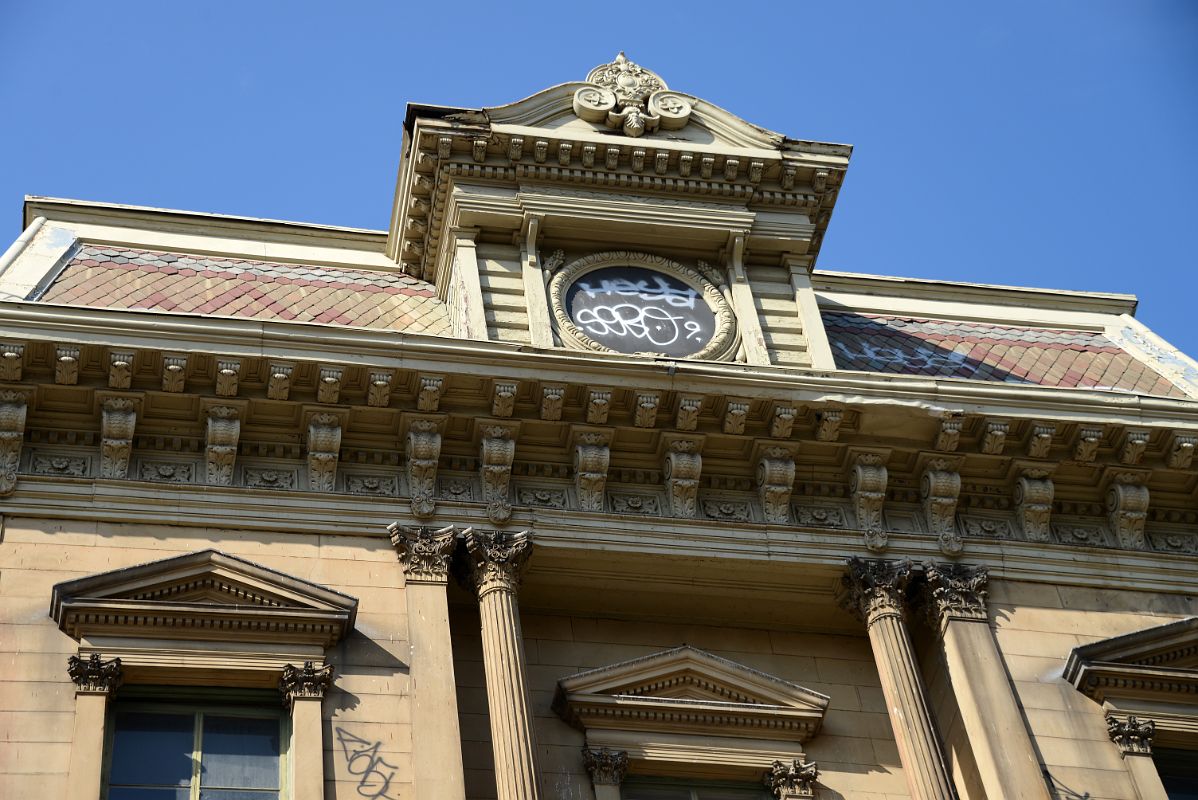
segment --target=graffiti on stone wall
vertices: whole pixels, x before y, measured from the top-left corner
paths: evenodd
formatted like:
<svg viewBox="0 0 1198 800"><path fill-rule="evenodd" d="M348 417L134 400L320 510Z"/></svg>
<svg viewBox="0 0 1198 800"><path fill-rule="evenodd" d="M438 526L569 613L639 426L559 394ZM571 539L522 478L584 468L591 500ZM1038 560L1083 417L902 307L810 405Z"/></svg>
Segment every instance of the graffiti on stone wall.
<svg viewBox="0 0 1198 800"><path fill-rule="evenodd" d="M346 767L349 773L358 778L357 791L359 795L374 800L395 800L388 792L398 768L379 757L382 742L371 742L361 738L337 726L335 732L346 762Z"/></svg>
<svg viewBox="0 0 1198 800"><path fill-rule="evenodd" d="M854 348L838 341L832 344L849 363L858 363L862 361L881 362L899 364L913 371L919 371L927 369L975 369L976 365L971 363L965 354L933 347L916 346L908 347L878 347L866 342L856 342Z"/></svg>

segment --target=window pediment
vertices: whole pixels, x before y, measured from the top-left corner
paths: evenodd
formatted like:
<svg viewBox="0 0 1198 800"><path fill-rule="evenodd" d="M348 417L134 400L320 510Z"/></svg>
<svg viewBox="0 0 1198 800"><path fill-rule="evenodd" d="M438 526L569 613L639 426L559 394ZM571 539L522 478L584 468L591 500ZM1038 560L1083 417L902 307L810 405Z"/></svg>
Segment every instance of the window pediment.
<svg viewBox="0 0 1198 800"><path fill-rule="evenodd" d="M1068 660L1064 676L1085 694L1100 703L1105 701L1108 695L1191 695L1193 702L1198 703L1198 618L1187 619L1089 644L1075 649Z"/></svg>

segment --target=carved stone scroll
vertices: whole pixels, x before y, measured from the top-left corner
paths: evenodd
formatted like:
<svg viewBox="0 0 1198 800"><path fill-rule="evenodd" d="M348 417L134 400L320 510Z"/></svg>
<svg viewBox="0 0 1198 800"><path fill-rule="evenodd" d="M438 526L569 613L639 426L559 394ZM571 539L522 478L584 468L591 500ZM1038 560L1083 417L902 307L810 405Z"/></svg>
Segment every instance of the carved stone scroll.
<svg viewBox="0 0 1198 800"><path fill-rule="evenodd" d="M610 410L612 393L610 389L593 389L589 390L586 412L587 423L600 425L606 424Z"/></svg>
<svg viewBox="0 0 1198 800"><path fill-rule="evenodd" d="M408 429L406 443L406 467L412 515L419 519L427 519L433 516L435 509L435 496L436 478L440 455L442 438L438 421L434 419L415 418L411 422Z"/></svg>
<svg viewBox="0 0 1198 800"><path fill-rule="evenodd" d="M390 405L391 391L394 378L394 373L388 370L369 371L367 391L367 402L369 406L385 408Z"/></svg>
<svg viewBox="0 0 1198 800"><path fill-rule="evenodd" d="M928 593L928 611L937 627L941 627L954 619L973 621L987 621L988 570L984 567L975 567L964 564L946 564L926 563L924 567Z"/></svg>
<svg viewBox="0 0 1198 800"><path fill-rule="evenodd" d="M504 418L510 418L514 412L514 408L518 387L518 383L514 381L498 381L494 383L492 397L492 416Z"/></svg>
<svg viewBox="0 0 1198 800"><path fill-rule="evenodd" d="M453 525L437 529L425 526L415 527L402 525L396 521L387 528L392 543L396 550L408 583L426 583L447 584L450 561L455 548L457 533Z"/></svg>
<svg viewBox="0 0 1198 800"><path fill-rule="evenodd" d="M80 346L64 345L58 345L55 352L55 383L61 385L73 385L78 383L80 351Z"/></svg>
<svg viewBox="0 0 1198 800"><path fill-rule="evenodd" d="M584 747L582 752L585 767L594 786L618 786L622 783L628 768L628 754L624 751L614 751L607 748L593 749Z"/></svg>
<svg viewBox="0 0 1198 800"><path fill-rule="evenodd" d="M604 496L610 461L610 447L612 433L604 431L587 431L577 434L574 457L575 481L580 509L584 511L604 511Z"/></svg>
<svg viewBox="0 0 1198 800"><path fill-rule="evenodd" d="M940 427L934 445L936 450L944 452L952 452L958 449L963 420L957 417L941 419Z"/></svg>
<svg viewBox="0 0 1198 800"><path fill-rule="evenodd" d="M293 365L281 363L270 363L269 368L269 374L267 386L267 398L274 400L287 400L291 387L292 374L294 369Z"/></svg>
<svg viewBox="0 0 1198 800"><path fill-rule="evenodd" d="M511 519L510 488L511 473L516 450L515 431L510 425L483 425L481 429L480 454L480 469L483 500L486 504L488 517L494 524L501 524Z"/></svg>
<svg viewBox="0 0 1198 800"><path fill-rule="evenodd" d="M444 385L444 376L430 375L420 375L419 380L419 385L417 397L417 410L424 412L436 412L439 408Z"/></svg>
<svg viewBox="0 0 1198 800"><path fill-rule="evenodd" d="M307 447L308 484L310 491L329 492L334 490L342 433L341 419L334 414L322 414L313 414L309 421Z"/></svg>
<svg viewBox="0 0 1198 800"><path fill-rule="evenodd" d="M1123 464L1130 465L1138 464L1142 458L1149 441L1149 432L1145 430L1128 429L1125 433L1119 459Z"/></svg>
<svg viewBox="0 0 1198 800"><path fill-rule="evenodd" d="M242 366L240 360L230 359L219 359L217 363L217 369L215 379L215 392L218 396L227 397L237 397L239 386L239 379Z"/></svg>
<svg viewBox="0 0 1198 800"><path fill-rule="evenodd" d="M1023 471L1014 488L1014 500L1021 522L1024 536L1028 541L1047 542L1051 540L1050 522L1054 492L1054 485L1048 470L1027 469Z"/></svg>
<svg viewBox="0 0 1198 800"><path fill-rule="evenodd" d="M797 410L794 406L779 404L774 407L770 425L770 436L774 438L789 439L792 434L794 421L797 415Z"/></svg>
<svg viewBox="0 0 1198 800"><path fill-rule="evenodd" d="M1142 484L1142 476L1131 474L1118 474L1108 490L1106 502L1110 523L1118 539L1120 546L1127 549L1145 549L1146 544L1144 530L1150 499L1148 488Z"/></svg>
<svg viewBox="0 0 1198 800"><path fill-rule="evenodd" d="M540 411L541 419L547 421L561 421L564 402L565 387L560 385L542 386L542 399Z"/></svg>
<svg viewBox="0 0 1198 800"><path fill-rule="evenodd" d="M905 593L913 572L913 565L910 561L852 558L846 562L847 569L842 581L839 599L840 605L870 627L883 617L902 617L904 612Z"/></svg>
<svg viewBox="0 0 1198 800"><path fill-rule="evenodd" d="M880 552L886 549L888 539L882 515L888 479L888 473L883 455L874 453L866 453L858 456L851 476L850 487L856 512L858 527L864 531L866 546L870 551Z"/></svg>
<svg viewBox="0 0 1198 800"><path fill-rule="evenodd" d="M829 409L817 413L817 420L815 434L817 440L829 442L838 440L840 428L843 415L842 411Z"/></svg>
<svg viewBox="0 0 1198 800"><path fill-rule="evenodd" d="M692 518L697 514L697 498L702 465L701 442L684 439L670 441L663 465L663 474L672 515L679 517Z"/></svg>
<svg viewBox="0 0 1198 800"><path fill-rule="evenodd" d="M994 455L1002 455L1009 430L1009 422L989 419L986 424L981 446L982 453Z"/></svg>
<svg viewBox="0 0 1198 800"><path fill-rule="evenodd" d="M3 340L0 344L0 381L7 381L16 382L21 380L22 376L23 358L25 347L24 343L20 343Z"/></svg>
<svg viewBox="0 0 1198 800"><path fill-rule="evenodd" d="M956 556L963 550L963 542L956 526L956 510L961 488L961 478L959 473L943 460L933 460L924 471L921 481L921 496L929 530L938 537L941 551L947 555Z"/></svg>
<svg viewBox="0 0 1198 800"><path fill-rule="evenodd" d="M317 391L317 402L328 404L335 404L339 402L344 371L341 367L320 367L318 376Z"/></svg>
<svg viewBox="0 0 1198 800"><path fill-rule="evenodd" d="M794 453L789 447L768 447L763 450L756 469L756 480L758 491L766 521L772 524L790 524L790 503L796 472Z"/></svg>
<svg viewBox="0 0 1198 800"><path fill-rule="evenodd" d="M29 398L26 392L12 390L0 390L0 496L12 493L15 489L26 423Z"/></svg>
<svg viewBox="0 0 1198 800"><path fill-rule="evenodd" d="M239 409L227 406L213 406L208 409L206 444L206 481L209 485L229 486L233 484L234 467L237 451L241 425Z"/></svg>
<svg viewBox="0 0 1198 800"><path fill-rule="evenodd" d="M305 699L321 700L331 686L333 677L333 665L327 665L317 668L314 661L306 661L301 668L288 664L283 667L279 688L285 705L289 708L296 700Z"/></svg>
<svg viewBox="0 0 1198 800"><path fill-rule="evenodd" d="M764 778L764 783L776 800L799 800L803 798L814 798L816 785L819 775L817 764L800 759L795 759L790 762L775 760Z"/></svg>
<svg viewBox="0 0 1198 800"><path fill-rule="evenodd" d="M681 396L679 402L674 426L681 431L693 431L697 429L701 407L703 400L702 396Z"/></svg>
<svg viewBox="0 0 1198 800"><path fill-rule="evenodd" d="M1033 423L1027 446L1027 455L1031 458L1043 459L1048 457L1050 452L1057 426L1051 423Z"/></svg>
<svg viewBox="0 0 1198 800"><path fill-rule="evenodd" d="M122 675L122 667L120 658L104 660L99 653L91 653L86 659L74 654L68 657L68 674L77 687L76 691L80 693L97 694L111 694L120 686Z"/></svg>
<svg viewBox="0 0 1198 800"><path fill-rule="evenodd" d="M1166 458L1167 465L1173 469L1189 469L1193 461L1195 448L1198 444L1198 434L1188 434L1179 432L1174 434Z"/></svg>
<svg viewBox="0 0 1198 800"><path fill-rule="evenodd" d="M737 435L744 434L750 405L747 400L727 400L723 422L723 430L725 434Z"/></svg>
<svg viewBox="0 0 1198 800"><path fill-rule="evenodd" d="M1098 426L1081 426L1078 431L1074 454L1074 459L1081 462L1089 463L1095 461L1103 434L1103 429Z"/></svg>
<svg viewBox="0 0 1198 800"><path fill-rule="evenodd" d="M636 404L634 410L634 423L637 427L648 428L655 427L657 414L660 402L660 394L656 392L638 392L636 396Z"/></svg>
<svg viewBox="0 0 1198 800"><path fill-rule="evenodd" d="M110 397L102 400L101 413L101 453L100 476L106 479L125 479L128 475L128 471L138 410L138 402L132 398L118 397Z"/></svg>
<svg viewBox="0 0 1198 800"><path fill-rule="evenodd" d="M514 533L468 529L463 532L469 584L480 598L495 590L515 593L518 589L533 548L532 532L524 531Z"/></svg>
<svg viewBox="0 0 1198 800"><path fill-rule="evenodd" d="M186 355L170 355L163 358L162 376L161 383L162 391L176 393L184 391L185 385L188 359Z"/></svg>
<svg viewBox="0 0 1198 800"><path fill-rule="evenodd" d="M130 351L109 351L108 387L115 389L129 389L131 385L134 353Z"/></svg>

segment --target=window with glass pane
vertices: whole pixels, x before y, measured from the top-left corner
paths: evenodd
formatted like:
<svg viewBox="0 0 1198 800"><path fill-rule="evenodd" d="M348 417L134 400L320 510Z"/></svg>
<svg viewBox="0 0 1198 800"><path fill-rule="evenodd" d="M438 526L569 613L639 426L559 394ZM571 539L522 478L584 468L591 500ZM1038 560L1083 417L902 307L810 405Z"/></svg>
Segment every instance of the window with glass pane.
<svg viewBox="0 0 1198 800"><path fill-rule="evenodd" d="M631 777L621 785L621 796L627 800L766 800L771 796L762 786L744 783L698 782Z"/></svg>
<svg viewBox="0 0 1198 800"><path fill-rule="evenodd" d="M1152 756L1169 800L1198 800L1198 750L1190 750L1154 748Z"/></svg>
<svg viewBox="0 0 1198 800"><path fill-rule="evenodd" d="M253 712L211 710L160 710L137 707L116 709L113 719L105 800L280 800L282 717L273 711Z"/></svg>

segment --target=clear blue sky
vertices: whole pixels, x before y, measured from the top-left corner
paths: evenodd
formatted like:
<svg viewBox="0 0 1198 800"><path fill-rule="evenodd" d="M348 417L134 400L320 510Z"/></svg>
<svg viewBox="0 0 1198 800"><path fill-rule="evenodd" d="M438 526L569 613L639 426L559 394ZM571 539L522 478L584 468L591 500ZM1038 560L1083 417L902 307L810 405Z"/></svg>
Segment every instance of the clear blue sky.
<svg viewBox="0 0 1198 800"><path fill-rule="evenodd" d="M819 263L820 268L946 279L1136 293L1141 299L1139 318L1191 355L1198 355L1198 2L1189 0L943 2L627 3L451 3L120 2L0 0L0 240L16 238L24 193L379 228L386 226L394 186L404 109L408 101L468 106L500 105L560 82L577 80L620 50L661 74L669 84L792 137L852 143L857 147Z"/></svg>

